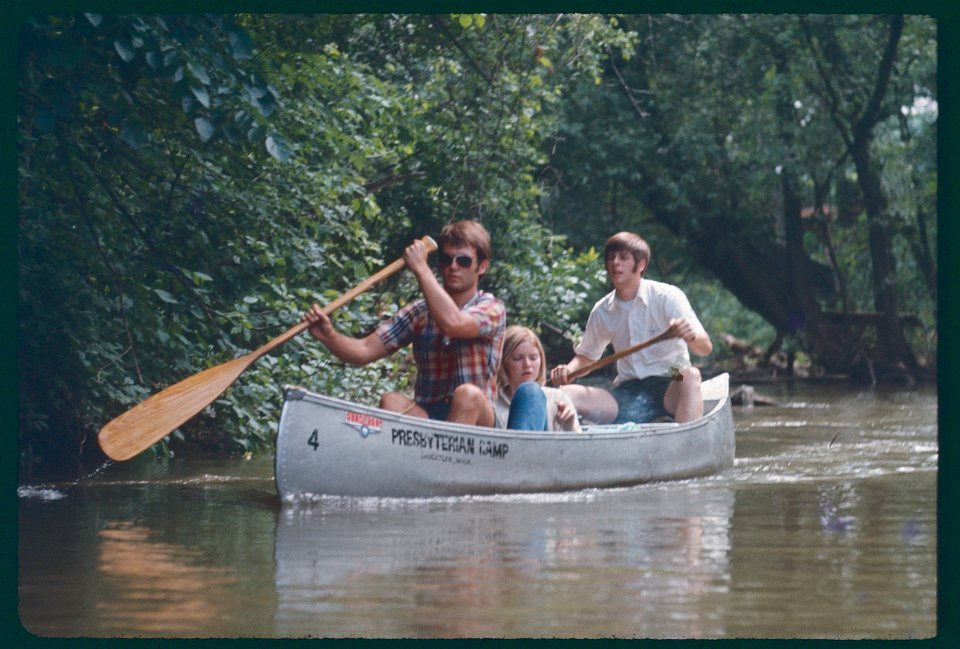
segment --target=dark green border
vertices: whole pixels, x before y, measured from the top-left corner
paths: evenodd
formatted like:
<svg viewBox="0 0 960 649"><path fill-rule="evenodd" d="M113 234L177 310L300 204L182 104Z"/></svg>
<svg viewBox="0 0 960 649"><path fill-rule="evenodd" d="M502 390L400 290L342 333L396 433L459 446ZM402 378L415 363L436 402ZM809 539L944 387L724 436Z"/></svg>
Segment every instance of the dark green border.
<svg viewBox="0 0 960 649"><path fill-rule="evenodd" d="M960 645L960 600L957 585L958 489L957 460L960 414L952 406L960 379L960 346L958 342L958 303L950 278L960 276L960 253L951 248L960 242L960 144L958 83L960 79L960 2L956 0L838 0L833 2L794 0L766 1L625 0L563 1L536 0L477 2L422 0L331 2L249 0L203 2L191 1L124 3L114 1L41 0L18 3L8 9L1 42L4 49L2 80L6 92L2 111L12 128L0 129L4 157L0 170L4 187L0 278L5 299L0 301L2 371L2 422L17 422L16 302L17 298L17 199L15 77L17 28L30 13L65 13L79 11L121 12L272 11L292 13L339 12L348 11L442 13L464 11L495 13L572 11L576 12L673 13L905 13L933 15L939 23L939 221L938 252L940 299L939 308L939 391L940 467L938 483L938 631L935 639L914 641L869 641L856 644L945 647ZM0 631L7 647L70 647L98 645L129 646L130 640L45 639L30 635L21 627L18 616L17 501L18 442L12 425L0 439L4 494L13 501L3 508L2 604ZM235 647L298 642L293 640L141 640L136 645L171 646L217 645ZM713 642L741 648L779 646L817 647L838 642L811 641L722 640ZM428 641L368 641L363 644L434 645ZM456 641L457 646L491 646L494 641ZM325 646L353 646L354 641L322 641ZM633 641L598 641L604 644L637 644ZM523 640L524 645L559 642ZM558 644L573 645L573 641L562 641Z"/></svg>

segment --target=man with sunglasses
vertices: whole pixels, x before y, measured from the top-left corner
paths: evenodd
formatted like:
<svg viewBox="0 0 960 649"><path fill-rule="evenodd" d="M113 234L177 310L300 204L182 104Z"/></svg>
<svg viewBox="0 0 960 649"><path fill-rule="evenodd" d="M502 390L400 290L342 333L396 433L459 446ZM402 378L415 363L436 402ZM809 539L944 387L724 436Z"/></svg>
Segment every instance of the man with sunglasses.
<svg viewBox="0 0 960 649"><path fill-rule="evenodd" d="M412 343L417 372L413 401L401 393L389 392L381 396L380 408L417 416L492 427L494 423L493 399L495 394L494 377L498 366L506 320L506 308L502 301L478 287L480 279L488 269L491 255L490 236L482 225L473 221L465 220L446 225L438 239L440 283L428 263L428 253L421 240L416 240L405 249L403 257L418 282L424 297L404 307L365 338L353 338L337 332L328 316L315 304L301 318L310 323L309 331L341 360L356 365L364 365L382 358Z"/></svg>
<svg viewBox="0 0 960 649"><path fill-rule="evenodd" d="M569 363L555 367L550 375L552 383L563 388L573 400L578 412L596 423L641 423L668 416L679 422L691 421L703 415L700 371L690 363L690 352L704 357L712 352L712 342L682 290L676 286L643 278L651 256L649 244L635 233L621 232L609 238L604 251L606 272L614 290L596 303L589 316L582 339ZM613 390L609 392L601 388L570 384L569 375L599 360L608 344L617 352L654 337L666 330L672 334L668 339L619 359Z"/></svg>

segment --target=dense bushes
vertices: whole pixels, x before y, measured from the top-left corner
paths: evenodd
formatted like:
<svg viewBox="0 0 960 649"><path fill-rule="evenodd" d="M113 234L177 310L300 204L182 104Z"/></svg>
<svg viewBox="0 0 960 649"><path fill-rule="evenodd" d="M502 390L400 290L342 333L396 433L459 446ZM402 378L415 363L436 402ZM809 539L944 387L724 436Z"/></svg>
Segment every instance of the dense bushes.
<svg viewBox="0 0 960 649"><path fill-rule="evenodd" d="M400 255L407 242L460 217L481 220L494 236L494 263L486 286L508 301L511 320L538 328L555 358L567 357L592 304L606 289L596 247L617 228L639 229L654 244L657 278L684 284L710 329L768 344L771 317L752 314L702 270L710 267L730 291L749 276L722 276L706 248L752 243L775 256L779 239L775 158L839 146L822 121L811 141L798 139L792 152L766 138L777 136L771 89L784 86L766 69L742 69L734 43L753 42L752 60L768 62L747 18L613 17L597 15L80 15L33 16L21 26L17 63L19 174L19 413L23 474L99 460L93 438L103 424L158 389L256 347L294 323L309 303L329 301ZM215 404L182 428L162 453L183 440L213 452L257 452L271 447L283 383L300 383L326 393L372 403L382 390L408 388L410 359L402 354L366 368L344 368L306 335L256 364ZM909 146L896 139L896 124L885 121L875 154L888 161L899 234L895 244L904 282L925 324L934 316L935 245L935 130L917 117ZM401 273L342 309L335 318L340 328L359 335L417 294L412 278ZM861 226L847 224L837 235L837 266L859 308L873 295ZM895 69L898 90L926 93L933 61L923 39L929 23L916 17L905 31L913 69ZM882 31L883 22L829 22L844 43ZM811 162L808 193L850 166L828 167L828 151ZM800 90L810 75L809 61L797 55L794 85ZM811 257L826 263L822 236L804 243ZM798 24L783 23L779 38L801 40ZM851 64L871 69L867 55Z"/></svg>

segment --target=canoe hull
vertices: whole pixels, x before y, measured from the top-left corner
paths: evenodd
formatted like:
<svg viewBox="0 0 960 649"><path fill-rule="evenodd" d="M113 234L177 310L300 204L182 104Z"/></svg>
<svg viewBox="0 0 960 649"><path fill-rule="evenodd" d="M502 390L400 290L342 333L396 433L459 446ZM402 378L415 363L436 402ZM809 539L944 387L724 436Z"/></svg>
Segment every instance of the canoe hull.
<svg viewBox="0 0 960 649"><path fill-rule="evenodd" d="M320 395L295 387L286 387L277 441L276 477L280 498L290 500L312 495L420 497L561 491L631 485L657 480L682 479L715 473L733 464L735 445L733 420L728 396L728 378L725 374L704 382L705 417L686 424L665 423L634 426L591 426L582 433L538 433L467 426L407 416Z"/></svg>

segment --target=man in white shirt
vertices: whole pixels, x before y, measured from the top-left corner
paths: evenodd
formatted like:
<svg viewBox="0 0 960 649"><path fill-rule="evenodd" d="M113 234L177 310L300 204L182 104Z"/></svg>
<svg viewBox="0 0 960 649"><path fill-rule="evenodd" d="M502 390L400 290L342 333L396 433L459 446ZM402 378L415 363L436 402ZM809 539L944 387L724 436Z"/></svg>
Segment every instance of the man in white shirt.
<svg viewBox="0 0 960 649"><path fill-rule="evenodd" d="M650 246L637 234L622 232L609 238L604 251L606 272L615 290L596 302L590 314L583 337L571 362L556 367L551 373L551 381L569 393L579 413L587 419L599 423L645 422L668 415L680 423L702 417L701 378L699 370L690 364L690 352L704 357L712 352L712 343L682 290L675 286L642 278L650 260ZM670 338L618 360L613 390L570 384L569 375L599 360L607 345L612 344L615 353L664 332L669 330Z"/></svg>

